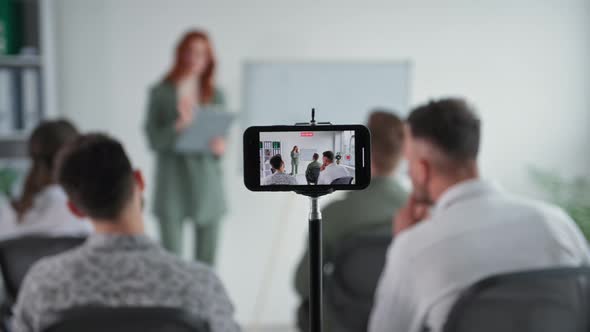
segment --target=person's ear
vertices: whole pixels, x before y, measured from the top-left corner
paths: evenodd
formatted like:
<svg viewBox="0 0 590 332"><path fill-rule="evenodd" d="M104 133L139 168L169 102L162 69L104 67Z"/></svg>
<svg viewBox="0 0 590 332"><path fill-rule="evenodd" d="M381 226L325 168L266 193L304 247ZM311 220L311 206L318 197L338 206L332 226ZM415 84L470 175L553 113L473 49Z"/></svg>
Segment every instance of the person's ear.
<svg viewBox="0 0 590 332"><path fill-rule="evenodd" d="M67 205L71 213L75 216L82 219L87 217L87 215L80 210L72 201L68 200L67 203Z"/></svg>
<svg viewBox="0 0 590 332"><path fill-rule="evenodd" d="M140 190L142 193L145 189L145 181L142 172L139 170L134 170L133 173L134 179Z"/></svg>
<svg viewBox="0 0 590 332"><path fill-rule="evenodd" d="M426 185L430 176L431 176L430 171L431 173L431 166L429 162L425 159L420 159L417 164L416 174L416 181L421 185Z"/></svg>

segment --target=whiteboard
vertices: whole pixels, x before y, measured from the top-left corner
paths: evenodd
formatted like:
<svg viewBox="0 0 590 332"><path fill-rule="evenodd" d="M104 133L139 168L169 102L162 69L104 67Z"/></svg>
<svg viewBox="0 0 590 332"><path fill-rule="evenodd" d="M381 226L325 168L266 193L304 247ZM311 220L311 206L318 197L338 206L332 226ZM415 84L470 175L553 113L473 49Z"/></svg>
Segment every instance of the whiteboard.
<svg viewBox="0 0 590 332"><path fill-rule="evenodd" d="M311 161L313 160L313 156L315 153L319 153L317 149L306 149L302 148L300 151L300 159L303 161Z"/></svg>
<svg viewBox="0 0 590 332"><path fill-rule="evenodd" d="M411 66L409 62L386 62L382 63L362 62L249 62L244 65L243 88L244 113L243 117L246 126L257 125L289 125L298 122L306 122L310 120L311 108L316 108L316 120L342 124L364 123L370 110L376 107L383 107L395 110L400 116L404 115L408 107Z"/></svg>

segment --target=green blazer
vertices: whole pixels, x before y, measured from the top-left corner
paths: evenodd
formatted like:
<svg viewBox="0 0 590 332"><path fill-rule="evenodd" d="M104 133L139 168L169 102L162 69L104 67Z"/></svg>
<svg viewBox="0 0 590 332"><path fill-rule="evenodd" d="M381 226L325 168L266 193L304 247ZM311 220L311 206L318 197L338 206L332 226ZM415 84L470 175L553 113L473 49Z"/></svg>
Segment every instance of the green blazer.
<svg viewBox="0 0 590 332"><path fill-rule="evenodd" d="M156 155L155 191L153 208L155 215L163 222L179 222L188 217L200 225L208 225L219 221L226 211L226 204L223 186L221 164L220 160L211 154L204 153L186 154L178 154L174 148L178 136L174 127L178 115L177 110L177 94L176 87L170 83L163 81L150 88L149 96L148 111L145 129L150 147ZM223 105L224 99L220 91L216 90L212 104Z"/></svg>

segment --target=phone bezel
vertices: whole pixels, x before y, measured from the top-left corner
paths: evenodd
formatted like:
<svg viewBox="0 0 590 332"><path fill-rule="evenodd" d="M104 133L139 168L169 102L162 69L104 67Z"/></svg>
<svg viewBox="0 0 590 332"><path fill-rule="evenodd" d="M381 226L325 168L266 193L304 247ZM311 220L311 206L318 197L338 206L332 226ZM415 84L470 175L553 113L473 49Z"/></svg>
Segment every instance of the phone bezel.
<svg viewBox="0 0 590 332"><path fill-rule="evenodd" d="M367 127L363 125L295 125L293 126L254 126L246 129L243 136L244 183L247 188L252 191L263 191L267 192L282 191L295 191L301 193L318 193L339 190L361 190L366 188L370 184L371 174L371 136ZM315 132L322 131L349 131L352 130L355 132L355 161L361 167L355 167L355 184L349 185L283 185L261 186L260 183L259 152L260 132L286 132L309 131Z"/></svg>

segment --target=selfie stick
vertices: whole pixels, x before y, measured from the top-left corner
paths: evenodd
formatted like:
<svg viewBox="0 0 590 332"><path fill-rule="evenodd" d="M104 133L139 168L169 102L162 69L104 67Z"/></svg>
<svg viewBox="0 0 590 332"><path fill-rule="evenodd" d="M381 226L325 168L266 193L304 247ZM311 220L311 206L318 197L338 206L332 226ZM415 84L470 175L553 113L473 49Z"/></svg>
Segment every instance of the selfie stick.
<svg viewBox="0 0 590 332"><path fill-rule="evenodd" d="M296 192L296 193L310 197L310 211L308 220L309 224L309 273L310 286L309 315L309 324L310 332L322 332L323 312L322 306L323 288L322 230L322 219L319 204L319 197L333 192L333 189L329 189L321 192ZM315 115L315 109L312 109L312 117L310 123L296 123L296 125L308 125L316 126ZM320 122L321 125L332 125L328 122Z"/></svg>

